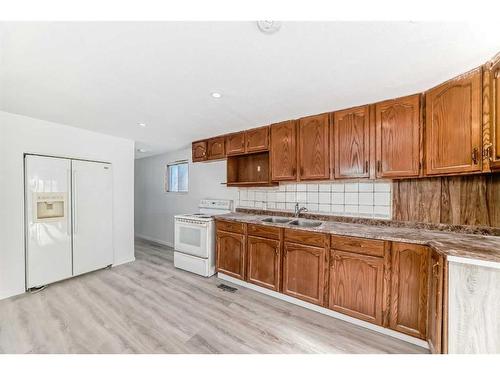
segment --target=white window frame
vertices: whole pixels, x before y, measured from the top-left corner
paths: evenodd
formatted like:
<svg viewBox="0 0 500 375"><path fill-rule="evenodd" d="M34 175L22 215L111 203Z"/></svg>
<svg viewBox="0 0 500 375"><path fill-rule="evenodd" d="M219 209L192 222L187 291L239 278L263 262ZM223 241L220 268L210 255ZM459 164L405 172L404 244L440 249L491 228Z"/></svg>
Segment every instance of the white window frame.
<svg viewBox="0 0 500 375"><path fill-rule="evenodd" d="M189 191L189 177L190 173L189 169L189 161L187 160L178 160L167 164L165 167L164 174L164 192L170 194L187 194ZM169 188L169 167L171 167L180 164L186 164L187 166L188 181L187 186L187 191L170 191Z"/></svg>

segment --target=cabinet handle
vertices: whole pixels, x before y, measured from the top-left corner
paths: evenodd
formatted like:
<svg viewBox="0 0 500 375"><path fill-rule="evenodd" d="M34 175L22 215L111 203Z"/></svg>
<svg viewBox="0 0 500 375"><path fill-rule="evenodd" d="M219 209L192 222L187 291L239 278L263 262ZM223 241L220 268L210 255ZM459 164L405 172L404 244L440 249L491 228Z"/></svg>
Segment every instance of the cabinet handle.
<svg viewBox="0 0 500 375"><path fill-rule="evenodd" d="M488 143L484 145L483 152L483 159L487 159L490 161L492 161L492 154L491 150L493 145L490 143Z"/></svg>
<svg viewBox="0 0 500 375"><path fill-rule="evenodd" d="M368 161L365 161L365 173L368 173Z"/></svg>
<svg viewBox="0 0 500 375"><path fill-rule="evenodd" d="M439 267L439 263L435 263L432 268L432 272L433 276L437 276L438 274Z"/></svg>
<svg viewBox="0 0 500 375"><path fill-rule="evenodd" d="M476 148L474 148L472 152L472 158L473 164L478 164L478 149Z"/></svg>
<svg viewBox="0 0 500 375"><path fill-rule="evenodd" d="M380 172L381 172L382 168L381 160L378 160L377 163L377 171Z"/></svg>

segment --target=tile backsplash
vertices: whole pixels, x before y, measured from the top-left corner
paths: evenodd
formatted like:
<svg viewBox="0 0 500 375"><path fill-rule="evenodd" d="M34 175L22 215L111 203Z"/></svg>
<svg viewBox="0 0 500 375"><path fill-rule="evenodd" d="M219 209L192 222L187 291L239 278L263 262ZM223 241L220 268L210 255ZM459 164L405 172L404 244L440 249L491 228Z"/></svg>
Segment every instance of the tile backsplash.
<svg viewBox="0 0 500 375"><path fill-rule="evenodd" d="M291 183L281 184L277 187L261 188L239 188L237 206L247 208L257 208L283 210L293 210L297 201L301 207L305 206L309 212L346 216L392 219L392 186L391 182L383 182L365 181L363 182L339 182L317 183Z"/></svg>

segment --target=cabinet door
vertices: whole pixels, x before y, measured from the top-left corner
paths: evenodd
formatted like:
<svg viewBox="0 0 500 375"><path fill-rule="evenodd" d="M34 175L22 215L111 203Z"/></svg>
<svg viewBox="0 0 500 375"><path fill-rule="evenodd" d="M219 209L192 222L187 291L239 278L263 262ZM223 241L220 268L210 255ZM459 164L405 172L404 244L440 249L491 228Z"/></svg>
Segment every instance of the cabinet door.
<svg viewBox="0 0 500 375"><path fill-rule="evenodd" d="M429 289L429 298L428 321L427 336L430 348L432 353L442 353L442 339L443 317L443 270L444 262L443 257L434 251L432 251L430 260L429 275L430 286Z"/></svg>
<svg viewBox="0 0 500 375"><path fill-rule="evenodd" d="M218 138L213 138L208 140L207 143L207 158L210 160L218 159L222 159L225 158L225 137L216 137Z"/></svg>
<svg viewBox="0 0 500 375"><path fill-rule="evenodd" d="M407 177L419 175L420 141L420 94L410 96L382 102L375 105L376 160L376 176L380 178L387 177Z"/></svg>
<svg viewBox="0 0 500 375"><path fill-rule="evenodd" d="M493 169L500 169L500 53L492 63L490 69L490 86L491 100L490 104L491 128L490 132L491 142L490 148L488 151L488 155L490 159L490 167Z"/></svg>
<svg viewBox="0 0 500 375"><path fill-rule="evenodd" d="M334 113L333 135L334 171L335 178L352 178L369 177L369 106L363 106L340 111Z"/></svg>
<svg viewBox="0 0 500 375"><path fill-rule="evenodd" d="M246 251L245 236L244 234L232 233L218 230L216 238L217 246L217 263L216 267L218 272L221 272L233 277L244 280L245 276L245 265Z"/></svg>
<svg viewBox="0 0 500 375"><path fill-rule="evenodd" d="M241 154L245 153L245 132L240 132L238 133L230 134L226 136L226 154L229 155L234 155Z"/></svg>
<svg viewBox="0 0 500 375"><path fill-rule="evenodd" d="M299 135L299 154L298 152L300 170L299 171L299 180L314 180L329 179L330 175L329 170L329 118L328 114L323 114L300 119L298 127Z"/></svg>
<svg viewBox="0 0 500 375"><path fill-rule="evenodd" d="M412 244L398 243L394 242L392 248L391 314L389 326L393 329L422 339L426 339L427 317L427 306L429 251L428 247Z"/></svg>
<svg viewBox="0 0 500 375"><path fill-rule="evenodd" d="M267 126L258 128L245 131L246 147L246 152L249 153L265 151L269 150L269 126Z"/></svg>
<svg viewBox="0 0 500 375"><path fill-rule="evenodd" d="M383 258L369 256L335 250L331 250L330 263L329 303L328 304L329 308L344 314L367 321L374 324L382 325L383 321L383 300L384 260Z"/></svg>
<svg viewBox="0 0 500 375"><path fill-rule="evenodd" d="M247 245L248 256L247 277L247 281L255 284L275 291L279 291L280 271L281 258L280 253L280 241L252 236L248 236Z"/></svg>
<svg viewBox="0 0 500 375"><path fill-rule="evenodd" d="M283 293L303 300L315 304L322 305L324 300L325 272L325 263L326 250L322 248L285 242L284 246L283 273Z"/></svg>
<svg viewBox="0 0 500 375"><path fill-rule="evenodd" d="M426 94L426 175L471 172L480 171L482 162L481 151L481 123L482 119L481 96L481 69L479 68L431 89Z"/></svg>
<svg viewBox="0 0 500 375"><path fill-rule="evenodd" d="M271 149L270 153L271 157L271 172L273 181L277 181L296 180L297 176L296 172L297 164L296 157L297 153L296 144L296 123L293 121L287 121L282 123L271 125Z"/></svg>
<svg viewBox="0 0 500 375"><path fill-rule="evenodd" d="M207 160L207 141L200 141L196 142L192 142L192 160L193 162L197 162Z"/></svg>

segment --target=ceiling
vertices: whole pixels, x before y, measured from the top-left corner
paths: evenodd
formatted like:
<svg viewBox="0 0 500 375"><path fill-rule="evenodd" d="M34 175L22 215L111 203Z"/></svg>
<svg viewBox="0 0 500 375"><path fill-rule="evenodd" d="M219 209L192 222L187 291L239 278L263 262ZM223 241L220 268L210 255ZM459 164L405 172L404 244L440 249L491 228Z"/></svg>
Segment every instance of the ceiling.
<svg viewBox="0 0 500 375"><path fill-rule="evenodd" d="M19 114L136 140L136 148L144 148L148 152L136 155L140 157L187 147L193 140L247 128L419 92L481 64L500 50L500 24L400 22L283 22L280 31L271 35L262 34L253 22L0 22L0 110ZM222 98L213 99L211 92L221 92Z"/></svg>

